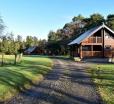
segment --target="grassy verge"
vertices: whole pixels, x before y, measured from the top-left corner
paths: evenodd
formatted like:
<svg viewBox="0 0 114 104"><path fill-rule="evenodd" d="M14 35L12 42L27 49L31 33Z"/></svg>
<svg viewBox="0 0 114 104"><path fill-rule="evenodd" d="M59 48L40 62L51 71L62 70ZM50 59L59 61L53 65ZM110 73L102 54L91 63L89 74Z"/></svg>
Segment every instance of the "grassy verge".
<svg viewBox="0 0 114 104"><path fill-rule="evenodd" d="M43 75L44 75L50 71L52 66L52 62L51 59L43 57L29 57L31 56L27 57L28 56L24 57L23 57L22 61L16 65L11 64L7 64L2 67L0 67L0 101L8 100L9 99L14 96L20 91L22 91L30 88L32 84L36 84L38 82L43 79ZM7 57L5 60L9 59L7 60L10 61L8 62L13 61L14 57L12 56Z"/></svg>
<svg viewBox="0 0 114 104"><path fill-rule="evenodd" d="M105 103L106 101L106 104L114 104L114 64L98 64L100 65L95 65L91 66L90 70L89 71L91 74L93 79L96 84L96 85L98 88L98 90L101 96Z"/></svg>
<svg viewBox="0 0 114 104"><path fill-rule="evenodd" d="M51 58L61 59L65 60L70 59L70 56L66 55L63 55L59 56L47 56Z"/></svg>
<svg viewBox="0 0 114 104"><path fill-rule="evenodd" d="M7 63L14 63L15 57L14 55L4 55L4 61L5 65ZM2 59L2 55L0 55L0 63Z"/></svg>

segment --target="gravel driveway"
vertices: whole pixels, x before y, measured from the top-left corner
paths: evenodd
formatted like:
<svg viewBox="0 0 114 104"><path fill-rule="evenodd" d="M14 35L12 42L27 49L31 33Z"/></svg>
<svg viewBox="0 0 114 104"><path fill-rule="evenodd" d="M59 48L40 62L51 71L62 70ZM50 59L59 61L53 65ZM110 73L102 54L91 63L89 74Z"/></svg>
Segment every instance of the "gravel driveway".
<svg viewBox="0 0 114 104"><path fill-rule="evenodd" d="M9 104L101 104L100 102L100 98L97 93L93 84L90 77L89 76L86 72L87 67L88 65L84 63L77 63L69 60L55 59L54 60L54 70L48 74L44 80L41 83L37 85L32 87L31 90L29 90L25 92L20 94L15 98L11 101L7 103Z"/></svg>

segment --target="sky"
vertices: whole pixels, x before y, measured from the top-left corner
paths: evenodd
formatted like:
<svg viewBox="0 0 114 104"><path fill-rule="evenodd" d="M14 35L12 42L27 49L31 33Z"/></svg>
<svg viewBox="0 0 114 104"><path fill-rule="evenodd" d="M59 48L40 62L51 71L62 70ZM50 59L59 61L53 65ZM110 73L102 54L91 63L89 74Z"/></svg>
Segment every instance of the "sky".
<svg viewBox="0 0 114 104"><path fill-rule="evenodd" d="M94 13L100 13L106 17L109 14L114 14L114 0L0 0L0 14L6 26L7 26L5 31L12 32L16 35L21 35L24 37L26 37L28 35L35 36L39 38L40 39L47 39L47 36L50 30L54 30L55 31L63 27L65 23L71 22L73 17L78 15L81 14L86 17L90 17L88 16Z"/></svg>

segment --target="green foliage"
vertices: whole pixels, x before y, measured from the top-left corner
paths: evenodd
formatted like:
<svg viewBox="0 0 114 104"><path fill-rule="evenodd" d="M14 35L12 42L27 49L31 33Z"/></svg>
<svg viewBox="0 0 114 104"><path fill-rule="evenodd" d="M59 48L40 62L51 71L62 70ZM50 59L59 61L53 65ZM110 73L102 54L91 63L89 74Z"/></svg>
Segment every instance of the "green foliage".
<svg viewBox="0 0 114 104"><path fill-rule="evenodd" d="M27 36L26 39L26 47L30 47L33 46L33 40L32 36Z"/></svg>
<svg viewBox="0 0 114 104"><path fill-rule="evenodd" d="M14 41L13 34L12 33L8 34L8 35L9 36L5 35L1 37L0 47L0 51L3 53L9 54L13 54L17 53L20 47L20 43L16 41Z"/></svg>
<svg viewBox="0 0 114 104"><path fill-rule="evenodd" d="M74 22L79 22L83 20L84 18L81 14L77 16L76 16L71 20Z"/></svg>
<svg viewBox="0 0 114 104"><path fill-rule="evenodd" d="M107 23L110 28L114 30L114 14L111 14L107 16Z"/></svg>
<svg viewBox="0 0 114 104"><path fill-rule="evenodd" d="M3 52L4 53L8 51L8 43L7 38L8 37L4 36L0 39L2 40L0 49L2 53Z"/></svg>
<svg viewBox="0 0 114 104"><path fill-rule="evenodd" d="M51 31L50 31L48 35L48 41L57 41L58 37L55 32Z"/></svg>
<svg viewBox="0 0 114 104"><path fill-rule="evenodd" d="M39 45L44 46L44 44L46 40L40 40L42 39L38 40L39 39L35 36L27 36L26 39L25 43L24 41L25 47L26 48L28 48L32 46L41 46Z"/></svg>
<svg viewBox="0 0 114 104"><path fill-rule="evenodd" d="M90 16L90 24L92 27L102 24L104 22L104 18L101 14L97 13L96 13Z"/></svg>
<svg viewBox="0 0 114 104"><path fill-rule="evenodd" d="M48 43L47 46L47 50L50 52L47 54L53 55L57 55L61 53L59 53L60 51L60 42L53 42L55 41Z"/></svg>
<svg viewBox="0 0 114 104"><path fill-rule="evenodd" d="M101 14L97 13L92 15L91 14L90 18L93 23L97 23L97 22L105 20L104 19L104 18Z"/></svg>
<svg viewBox="0 0 114 104"><path fill-rule="evenodd" d="M16 40L20 43L21 43L23 39L21 35L18 35Z"/></svg>
<svg viewBox="0 0 114 104"><path fill-rule="evenodd" d="M39 41L37 37L35 35L33 38L33 44L34 46L38 46L39 45Z"/></svg>
<svg viewBox="0 0 114 104"><path fill-rule="evenodd" d="M14 54L14 34L12 33L8 33L7 35L8 47L8 51L5 53L10 54Z"/></svg>
<svg viewBox="0 0 114 104"><path fill-rule="evenodd" d="M45 39L41 40L40 38L39 43L39 45L37 45L43 48L45 48L45 46L47 42Z"/></svg>

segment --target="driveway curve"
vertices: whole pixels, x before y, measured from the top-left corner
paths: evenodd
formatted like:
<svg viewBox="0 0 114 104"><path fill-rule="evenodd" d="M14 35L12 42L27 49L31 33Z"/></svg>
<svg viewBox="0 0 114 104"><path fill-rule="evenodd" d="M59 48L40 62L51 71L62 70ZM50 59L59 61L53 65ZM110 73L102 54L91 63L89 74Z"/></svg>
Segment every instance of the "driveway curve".
<svg viewBox="0 0 114 104"><path fill-rule="evenodd" d="M57 59L53 59L54 61L54 70L49 73L41 83L35 86L34 86L29 90L23 93L20 93L19 95L9 102L7 103L10 104L102 104L101 101L101 99L99 95L96 91L95 86L92 81L90 77L86 72L86 70L88 66L88 64L82 63L78 63L68 60Z"/></svg>

